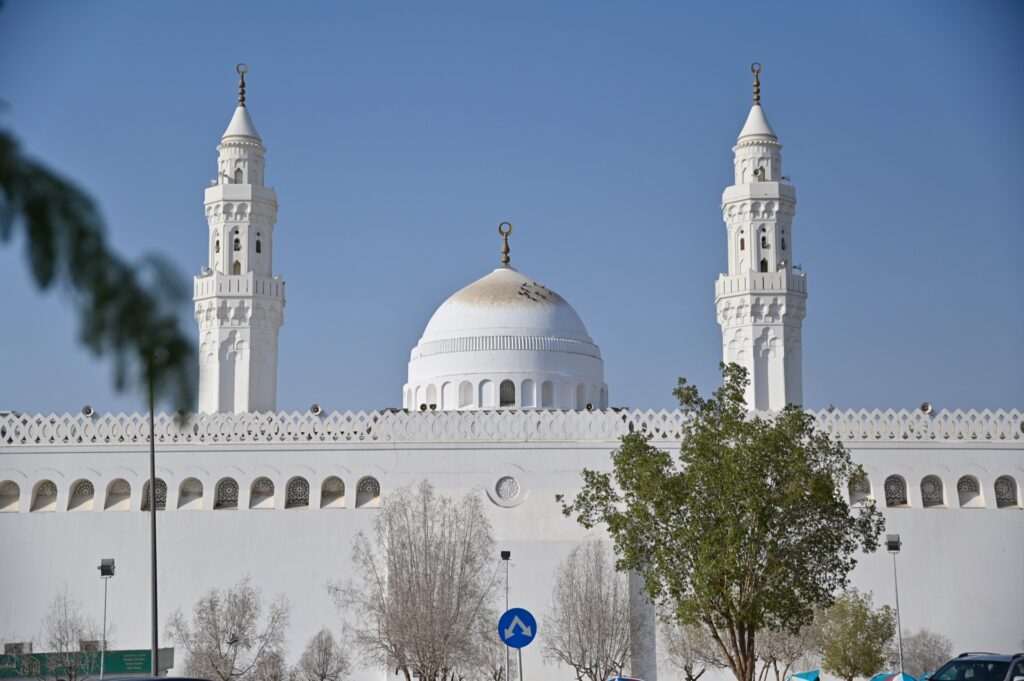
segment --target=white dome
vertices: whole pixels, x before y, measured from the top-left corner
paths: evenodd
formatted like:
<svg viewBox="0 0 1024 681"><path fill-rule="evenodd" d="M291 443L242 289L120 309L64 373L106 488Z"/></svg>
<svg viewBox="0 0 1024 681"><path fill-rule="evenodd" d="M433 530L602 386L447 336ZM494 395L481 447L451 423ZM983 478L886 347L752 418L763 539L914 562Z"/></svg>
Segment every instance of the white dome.
<svg viewBox="0 0 1024 681"><path fill-rule="evenodd" d="M509 267L501 267L455 293L442 304L431 318L420 342L460 337L467 335L487 335L552 336L592 343L584 325L577 313L560 295Z"/></svg>
<svg viewBox="0 0 1024 681"><path fill-rule="evenodd" d="M499 268L452 295L434 312L417 346L412 350L404 402L406 408L462 409L503 407L508 408L604 408L607 404L607 389L603 380L603 361L578 314L560 295L509 267Z"/></svg>

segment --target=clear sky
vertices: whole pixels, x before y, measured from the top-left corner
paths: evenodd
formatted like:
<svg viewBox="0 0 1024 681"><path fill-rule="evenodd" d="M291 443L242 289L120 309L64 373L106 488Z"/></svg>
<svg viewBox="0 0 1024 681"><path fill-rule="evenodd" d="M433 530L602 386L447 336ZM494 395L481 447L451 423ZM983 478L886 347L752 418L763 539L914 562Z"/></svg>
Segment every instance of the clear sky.
<svg viewBox="0 0 1024 681"><path fill-rule="evenodd" d="M369 409L399 405L409 354L433 311L447 296L499 265L498 221L513 221L512 264L572 302L603 352L612 405L671 408L674 379L683 374L708 391L717 385L722 342L715 318L714 281L727 256L719 196L732 177L731 147L750 107L750 62L763 62L762 102L784 148L784 174L791 175L800 199L792 235L794 258L808 274L810 298L804 328L804 395L809 407L912 408L927 399L940 408L1024 407L1024 220L1021 209L1024 168L1024 4L1017 2L514 2L65 2L11 0L0 11L0 125L15 132L28 152L71 177L99 200L115 244L129 258L158 251L191 276L206 262L203 190L215 173L216 145L234 110L237 61L249 63L248 105L267 148L267 177L281 201L273 260L289 291L280 345L279 408ZM0 407L26 411L137 410L142 396L113 392L110 366L78 347L71 309L57 292L39 293L30 285L21 242L1 248ZM183 328L197 333L187 308Z"/></svg>

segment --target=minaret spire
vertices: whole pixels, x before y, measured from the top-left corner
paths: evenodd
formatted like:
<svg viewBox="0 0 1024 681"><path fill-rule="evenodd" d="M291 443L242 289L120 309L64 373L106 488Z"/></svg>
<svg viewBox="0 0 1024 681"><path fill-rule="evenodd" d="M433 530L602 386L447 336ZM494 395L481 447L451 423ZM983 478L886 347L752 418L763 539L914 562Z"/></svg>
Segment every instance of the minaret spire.
<svg viewBox="0 0 1024 681"><path fill-rule="evenodd" d="M755 105L760 106L760 88L759 75L762 69L762 65L758 62L751 63L751 70L754 76L753 87L753 101Z"/></svg>
<svg viewBox="0 0 1024 681"><path fill-rule="evenodd" d="M802 404L802 324L805 314L807 287L805 273L793 271L794 237L792 227L796 204L796 190L781 174L781 146L760 105L760 64L756 62L750 66L754 77L754 102L734 148L734 184L725 189L722 196L722 209L728 237L728 269L716 281L716 306L723 337L723 361L736 362L747 369L750 381L746 396L748 406L754 410L779 410L790 404Z"/></svg>
<svg viewBox="0 0 1024 681"><path fill-rule="evenodd" d="M498 232L503 238L503 245L501 250L502 256L502 263L503 267L510 267L510 258L509 256L510 250L508 242L508 238L512 232L512 227L511 223L504 221L498 225ZM502 229L507 227L507 229Z"/></svg>
<svg viewBox="0 0 1024 681"><path fill-rule="evenodd" d="M239 63L236 67L236 71L239 75L238 92L239 90L238 101L238 105L242 107L246 106L245 102L246 100L245 90L246 86L245 81L245 76L248 70L246 63Z"/></svg>

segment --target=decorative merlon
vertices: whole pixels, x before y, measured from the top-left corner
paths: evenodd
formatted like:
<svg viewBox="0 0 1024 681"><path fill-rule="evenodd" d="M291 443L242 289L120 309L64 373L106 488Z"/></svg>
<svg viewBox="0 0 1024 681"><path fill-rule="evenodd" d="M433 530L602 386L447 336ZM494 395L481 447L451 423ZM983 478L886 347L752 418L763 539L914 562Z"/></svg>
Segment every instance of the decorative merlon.
<svg viewBox="0 0 1024 681"><path fill-rule="evenodd" d="M502 410L484 411L414 412L394 410L318 415L297 412L200 414L183 418L161 413L155 419L156 442L170 445L264 443L293 444L367 443L552 442L614 442L629 432L648 432L656 442L679 443L686 414L679 410L645 411L607 410L590 412L553 410ZM944 410L933 415L903 410L818 411L812 412L819 426L844 443L887 442L1024 442L1024 412L1015 409L1007 411ZM21 447L46 446L128 445L148 443L148 416L141 414L69 415L29 415L12 412L0 416L0 451Z"/></svg>

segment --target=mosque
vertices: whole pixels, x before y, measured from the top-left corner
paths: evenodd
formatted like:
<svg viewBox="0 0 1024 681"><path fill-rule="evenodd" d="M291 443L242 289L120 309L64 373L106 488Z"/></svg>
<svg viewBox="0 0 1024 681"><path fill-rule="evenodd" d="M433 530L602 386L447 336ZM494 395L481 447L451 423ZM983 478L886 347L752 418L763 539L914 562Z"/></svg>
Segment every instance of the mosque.
<svg viewBox="0 0 1024 681"><path fill-rule="evenodd" d="M199 414L183 431L169 414L156 416L160 617L191 606L210 586L229 586L247 573L269 598L281 592L290 599L289 662L320 627L340 622L324 586L349 574L353 535L368 528L389 491L428 478L444 495L480 494L501 549L511 551L511 603L540 614L541 637L555 568L588 532L560 513L554 495L577 491L583 467L605 469L621 435L639 429L669 451L680 446L681 412L615 410L598 344L572 306L552 289L511 266L508 243L512 225L498 227L504 246L501 265L453 294L436 309L410 356L399 410L325 414L316 404L305 414L276 411L278 333L285 317L285 281L273 270L277 197L265 183L266 149L245 100L243 68L238 103L220 142L216 177L204 191L209 261L194 280L195 315L199 330ZM1012 652L1024 637L1024 415L1019 411L938 411L926 405L915 411L822 411L814 413L819 425L845 444L868 474L845 491L852 506L873 498L886 517L887 532L901 534L899 599L904 629L930 628L952 638L956 649ZM117 559L117 576L109 584L109 616L120 648L148 648L148 420L144 415L79 414L0 414L0 533L5 551L0 594L0 634L8 643L31 639L60 584L99 613L101 589L95 567L102 556ZM721 195L729 267L714 284L723 360L746 366L752 381L746 398L752 410L771 411L802 402L801 333L808 295L807 275L794 266L796 190L783 174L781 144L762 107L756 72L754 101L733 147L734 182ZM648 680L672 678L656 651L655 627L649 607L634 598L632 675ZM874 593L876 604L893 602L893 558L883 551L860 557L852 585ZM523 651L524 676L543 679L568 678L568 670L546 661L536 643ZM351 678L368 681L393 678L386 669L361 668Z"/></svg>

